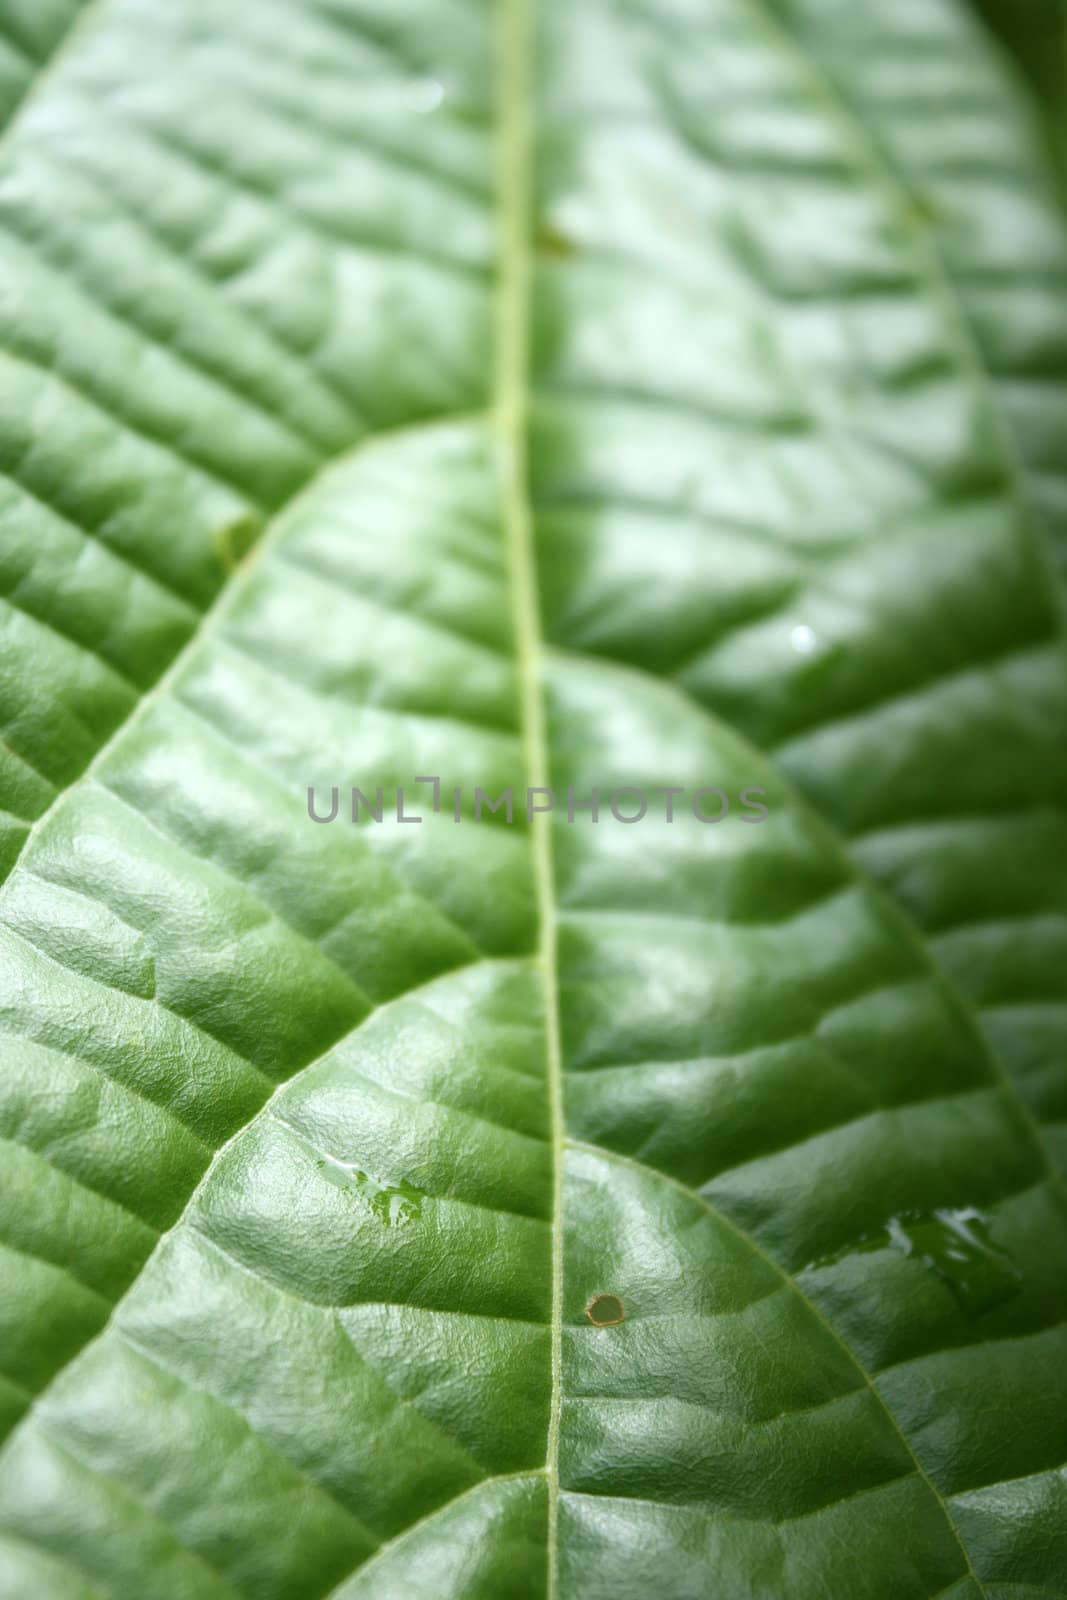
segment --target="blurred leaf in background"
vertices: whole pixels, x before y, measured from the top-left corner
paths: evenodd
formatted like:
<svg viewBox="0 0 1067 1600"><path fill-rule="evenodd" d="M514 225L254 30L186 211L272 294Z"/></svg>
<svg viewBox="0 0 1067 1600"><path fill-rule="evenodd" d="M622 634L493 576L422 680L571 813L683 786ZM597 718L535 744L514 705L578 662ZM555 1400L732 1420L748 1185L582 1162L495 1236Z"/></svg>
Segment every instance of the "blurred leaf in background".
<svg viewBox="0 0 1067 1600"><path fill-rule="evenodd" d="M973 4L1018 62L1037 95L1042 118L1052 151L1062 192L1067 193L1067 9L1062 0L973 0Z"/></svg>

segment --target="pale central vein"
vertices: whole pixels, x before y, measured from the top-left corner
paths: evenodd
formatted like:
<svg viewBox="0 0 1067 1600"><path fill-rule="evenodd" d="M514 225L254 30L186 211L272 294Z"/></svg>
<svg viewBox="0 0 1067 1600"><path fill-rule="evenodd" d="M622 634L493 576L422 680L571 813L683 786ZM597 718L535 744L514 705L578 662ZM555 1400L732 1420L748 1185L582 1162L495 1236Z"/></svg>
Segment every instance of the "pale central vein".
<svg viewBox="0 0 1067 1600"><path fill-rule="evenodd" d="M495 325L494 411L501 482L501 505L510 571L514 643L517 660L524 759L529 786L548 787L549 765L543 697L543 650L531 511L527 483L526 425L530 281L530 155L532 138L528 73L531 41L530 0L497 0L495 49L495 86L500 265L498 274ZM550 1600L557 1596L558 1444L561 1395L563 1106L556 949L556 915L550 822L547 813L535 813L531 826L539 927L538 959L541 967L545 1011L546 1057L553 1151L551 1395L546 1458L548 1489L547 1591Z"/></svg>

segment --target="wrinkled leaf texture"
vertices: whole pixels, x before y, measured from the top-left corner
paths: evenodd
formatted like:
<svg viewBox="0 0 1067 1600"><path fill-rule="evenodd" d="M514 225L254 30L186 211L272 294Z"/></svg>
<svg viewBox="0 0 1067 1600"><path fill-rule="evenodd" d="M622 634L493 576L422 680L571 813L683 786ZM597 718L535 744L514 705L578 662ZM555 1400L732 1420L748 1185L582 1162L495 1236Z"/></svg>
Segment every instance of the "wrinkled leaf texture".
<svg viewBox="0 0 1067 1600"><path fill-rule="evenodd" d="M7 1600L528 1600L1018 1600L1067 1595L1067 688L1060 578L1067 565L1067 251L1027 98L970 12L945 0L92 0L0 0L2 323L0 1187L0 1594ZM504 823L314 827L305 786L402 784L419 772L462 786L764 785L765 825ZM625 1320L592 1327L585 1307L612 1294Z"/></svg>

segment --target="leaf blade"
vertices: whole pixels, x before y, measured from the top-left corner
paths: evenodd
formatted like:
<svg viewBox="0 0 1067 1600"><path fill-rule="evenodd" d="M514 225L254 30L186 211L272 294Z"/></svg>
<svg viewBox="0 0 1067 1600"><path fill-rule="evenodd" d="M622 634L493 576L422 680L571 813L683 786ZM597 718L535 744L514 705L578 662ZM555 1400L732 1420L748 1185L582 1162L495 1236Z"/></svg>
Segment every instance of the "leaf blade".
<svg viewBox="0 0 1067 1600"><path fill-rule="evenodd" d="M594 1594L843 1587L867 1597L996 1594L1000 1584L1056 1577L1057 1359L1062 1348L1063 1214L1028 1121L923 941L866 881L774 767L799 774L830 817L878 804L861 780L887 685L873 593L899 557L874 558L878 519L987 531L990 592L958 587L962 542L937 547L945 582L906 625L927 648L955 593L978 623L1008 626L995 574L1010 570L1030 643L1044 615L1002 484L977 465L988 435L952 352L920 403L885 375L856 428L840 401L867 358L812 363L798 384L792 298L917 292L893 230L794 67L745 9L726 4L668 49L644 14L551 10L540 21L537 239L553 241L528 274L523 174L505 159L509 248L494 421L425 421L446 388L450 415L482 399L487 286L461 291L451 264L415 317L457 306L460 330L435 335L434 356L470 341L461 371L405 365L403 319L389 330L401 370L387 372L375 332L343 381L386 380L379 417L401 422L312 481L163 680L35 830L1 904L23 1083L47 1072L66 1097L29 1119L16 1080L6 1122L56 1168L56 1201L13 1279L52 1375L3 1457L7 1580L128 1593L150 1562L163 1595L525 1591ZM763 830L553 828L478 828L428 816L409 845L402 829L318 830L301 814L307 778L327 789L341 767L388 788L436 767L465 782L718 782L765 780L772 808ZM767 305L739 296L730 206L756 187L768 130L729 106L712 151L675 75L741 67L785 93L798 172L784 237L805 243L805 206L848 224L844 256L813 236L789 259L771 227L754 271L784 272ZM818 524L849 481L873 496L838 592L852 600L859 676L758 671L751 686L707 645L707 620L822 636L825 617L790 613L808 554L825 561ZM474 104L485 97L487 32L464 6L429 20L418 7L314 7L295 28L297 77L351 36L358 59L425 70L423 24ZM299 181L288 103L275 129L288 226L332 267L371 218L382 231L354 246L376 262L399 217ZM896 1243L978 1209L1020 1281L1007 1297L969 1312L939 1254L906 1255ZM176 1117L167 1183L109 1279L103 1241L117 1200L150 1199L151 1162L134 1183L120 1171L134 1118ZM248 77L246 28L188 7L150 39L152 81L181 85L205 38ZM1059 715L1051 661L1028 662L1019 683L980 657L977 728L988 738L993 684L1018 728L1024 691L1046 697L1021 746L1038 761ZM92 1239L88 1264L116 1307L75 1360L46 1334L74 1318L76 1288L61 1276L80 1207ZM854 722L831 797L801 752L813 704L818 737ZM604 85L653 121L654 178L600 104ZM293 277L244 300L282 362ZM915 743L938 766L918 799L949 805L953 738L935 722ZM241 154L228 203L266 241L256 160ZM908 906L936 860L927 838L882 874ZM728 358L708 376L687 356L685 311ZM656 331L676 392L648 390L646 328ZM634 227L657 281L648 288L616 257ZM442 142L460 169L485 139L449 125ZM179 162L197 196L210 123ZM471 248L465 187L444 252ZM556 1160L565 1084L567 1128L594 1144ZM771 767L723 719L778 745ZM343 376L329 352L312 366L332 395ZM678 502L652 515L640 499L667 482ZM843 1539L867 1550L864 1574L840 1566ZM1028 910L1036 879L1016 866L1012 890ZM226 1496L204 1495L204 1441ZM748 513L722 466L743 459ZM979 1400L1005 1391L1022 1430ZM566 1223L566 1259L553 1265L552 1221ZM116 173L112 132L88 151ZM967 874L954 860L942 892L960 898ZM525 355L526 290L533 289L532 366ZM1000 948L988 969L1018 994ZM661 528L697 559L680 570ZM624 1312L594 1327L598 1295ZM97 1105L128 1130L110 1144ZM734 660L760 669L757 634ZM684 695L655 684L674 661ZM84 81L108 81L106 51Z"/></svg>

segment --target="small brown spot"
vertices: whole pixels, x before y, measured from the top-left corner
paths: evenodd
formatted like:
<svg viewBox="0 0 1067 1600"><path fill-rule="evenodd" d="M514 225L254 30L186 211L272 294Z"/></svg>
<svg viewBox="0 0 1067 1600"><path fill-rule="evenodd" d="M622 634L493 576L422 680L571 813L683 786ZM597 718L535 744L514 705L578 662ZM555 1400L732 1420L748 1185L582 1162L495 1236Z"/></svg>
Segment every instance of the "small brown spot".
<svg viewBox="0 0 1067 1600"><path fill-rule="evenodd" d="M907 208L912 223L927 227L935 226L944 220L944 211L932 194L924 191L917 191L910 199Z"/></svg>
<svg viewBox="0 0 1067 1600"><path fill-rule="evenodd" d="M540 255L560 259L568 259L576 253L576 246L573 240L548 221L542 221L536 228L534 239L535 248Z"/></svg>
<svg viewBox="0 0 1067 1600"><path fill-rule="evenodd" d="M588 1320L594 1327L605 1327L617 1325L623 1322L625 1317L625 1309L621 1300L615 1294L600 1294L593 1297L584 1311Z"/></svg>
<svg viewBox="0 0 1067 1600"><path fill-rule="evenodd" d="M252 515L240 514L214 530L214 545L219 560L227 575L232 575L242 564L245 558L256 546L261 527L257 518Z"/></svg>

